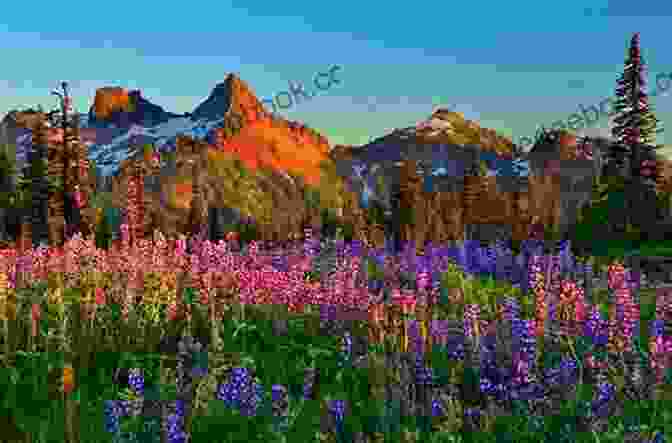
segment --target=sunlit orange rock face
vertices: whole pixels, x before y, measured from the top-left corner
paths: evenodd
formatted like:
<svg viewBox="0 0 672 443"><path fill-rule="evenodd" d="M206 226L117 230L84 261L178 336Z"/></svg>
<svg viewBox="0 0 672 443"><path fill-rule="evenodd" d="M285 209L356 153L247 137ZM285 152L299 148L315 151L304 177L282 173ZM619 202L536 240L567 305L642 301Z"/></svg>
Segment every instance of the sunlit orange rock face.
<svg viewBox="0 0 672 443"><path fill-rule="evenodd" d="M233 153L238 157L248 169L254 170L263 166L285 171L293 175L302 175L308 183L315 185L319 184L320 174L319 163L327 159L328 147L328 142L318 134L306 127L293 127L287 122L265 119L254 122L245 127L235 136L218 144L217 149Z"/></svg>
<svg viewBox="0 0 672 443"><path fill-rule="evenodd" d="M117 111L126 111L130 110L131 104L129 97L129 92L123 88L119 87L105 87L97 89L94 101L94 107L96 118L105 119L111 114Z"/></svg>
<svg viewBox="0 0 672 443"><path fill-rule="evenodd" d="M302 175L306 182L312 185L318 185L320 178L320 163L328 158L329 146L327 139L304 125L282 119L275 118L266 112L254 94L244 82L234 77L231 83L232 93L232 111L241 117L242 129L235 135L225 141L223 129L217 132L216 149L235 154L248 169L254 170L260 167L269 167L295 175Z"/></svg>
<svg viewBox="0 0 672 443"><path fill-rule="evenodd" d="M176 207L185 210L189 208L191 203L192 197L192 192L193 188L191 182L185 183L176 183L173 190L174 194L172 199L171 199Z"/></svg>
<svg viewBox="0 0 672 443"><path fill-rule="evenodd" d="M269 116L261 103L248 85L234 74L230 74L225 81L230 89L231 97L231 112L242 117L243 123L252 122L263 119Z"/></svg>

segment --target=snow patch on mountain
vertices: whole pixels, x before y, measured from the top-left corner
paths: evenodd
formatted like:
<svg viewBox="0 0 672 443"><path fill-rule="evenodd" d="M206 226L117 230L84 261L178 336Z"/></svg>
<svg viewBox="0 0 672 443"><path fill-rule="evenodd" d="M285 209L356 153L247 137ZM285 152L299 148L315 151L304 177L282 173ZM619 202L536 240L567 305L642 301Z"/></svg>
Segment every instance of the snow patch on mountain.
<svg viewBox="0 0 672 443"><path fill-rule="evenodd" d="M146 144L152 144L161 152L174 150L176 140L179 135L186 136L202 141L208 138L215 129L223 126L224 118L210 121L204 120L193 120L183 117L179 117L153 127L146 128L138 125L131 126L128 131L114 138L109 144L91 144L89 148L89 158L95 161L102 175L109 176L116 174L122 161L135 154L134 147L141 147Z"/></svg>

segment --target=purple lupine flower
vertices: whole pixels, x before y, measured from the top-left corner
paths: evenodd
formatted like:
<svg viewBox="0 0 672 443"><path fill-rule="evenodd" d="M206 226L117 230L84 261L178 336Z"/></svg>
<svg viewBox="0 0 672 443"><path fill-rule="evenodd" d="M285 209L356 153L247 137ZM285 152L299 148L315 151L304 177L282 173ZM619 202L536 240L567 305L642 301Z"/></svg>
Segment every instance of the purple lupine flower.
<svg viewBox="0 0 672 443"><path fill-rule="evenodd" d="M575 360L571 358L566 358L561 361L559 367L547 369L544 374L544 378L549 385L570 385L575 380L577 373L577 364Z"/></svg>
<svg viewBox="0 0 672 443"><path fill-rule="evenodd" d="M143 395L144 391L144 377L140 368L134 368L129 371L128 382L129 386L139 395Z"/></svg>
<svg viewBox="0 0 672 443"><path fill-rule="evenodd" d="M132 415L132 405L130 400L117 400L116 403L120 416L128 416Z"/></svg>
<svg viewBox="0 0 672 443"><path fill-rule="evenodd" d="M105 427L106 431L113 434L118 434L120 429L119 424L119 418L122 414L116 400L106 400L104 403L104 407Z"/></svg>
<svg viewBox="0 0 672 443"><path fill-rule="evenodd" d="M480 391L485 394L489 394L493 392L494 390L494 385L492 381L488 378L484 377L480 377Z"/></svg>
<svg viewBox="0 0 672 443"><path fill-rule="evenodd" d="M303 398L307 400L313 397L314 386L318 375L316 367L306 367L304 373Z"/></svg>
<svg viewBox="0 0 672 443"><path fill-rule="evenodd" d="M432 320L430 323L430 333L433 338L435 343L445 343L445 339L447 338L448 320Z"/></svg>
<svg viewBox="0 0 672 443"><path fill-rule="evenodd" d="M664 320L660 319L654 319L651 323L651 336L654 337L662 337L664 333Z"/></svg>
<svg viewBox="0 0 672 443"><path fill-rule="evenodd" d="M615 393L615 388L613 384L607 382L603 382L598 384L598 390L597 397L591 404L594 415L604 417L609 413L608 408L608 404L612 399Z"/></svg>
<svg viewBox="0 0 672 443"><path fill-rule="evenodd" d="M319 309L320 311L320 321L323 322L331 321L335 320L336 315L337 311L337 307L334 305L325 304L321 304Z"/></svg>
<svg viewBox="0 0 672 443"><path fill-rule="evenodd" d="M518 319L520 314L520 307L517 300L513 297L506 297L504 304L504 317L507 321L512 322Z"/></svg>
<svg viewBox="0 0 672 443"><path fill-rule="evenodd" d="M430 268L424 266L417 272L416 283L418 289L423 290L427 289L431 283L431 273Z"/></svg>
<svg viewBox="0 0 672 443"><path fill-rule="evenodd" d="M432 409L431 409L433 418L434 417L438 417L443 415L444 413L444 409L439 399L435 397L432 400Z"/></svg>
<svg viewBox="0 0 672 443"><path fill-rule="evenodd" d="M426 365L422 354L417 354L415 358L415 378L418 385L424 385L431 384L433 377L433 372L432 368Z"/></svg>
<svg viewBox="0 0 672 443"><path fill-rule="evenodd" d="M465 415L471 417L481 416L480 410L479 408L466 408L464 411Z"/></svg>
<svg viewBox="0 0 672 443"><path fill-rule="evenodd" d="M350 333L347 330L342 338L341 350L339 362L339 366L343 366L345 361L351 361L352 357L352 338Z"/></svg>
<svg viewBox="0 0 672 443"><path fill-rule="evenodd" d="M524 360L530 372L534 367L536 359L536 343L535 328L536 328L534 320L523 320L520 332L520 358Z"/></svg>
<svg viewBox="0 0 672 443"><path fill-rule="evenodd" d="M280 401L280 400L285 398L285 395L287 391L285 386L280 384L273 384L271 390L272 395L271 397L274 402Z"/></svg>
<svg viewBox="0 0 672 443"><path fill-rule="evenodd" d="M334 417L336 421L336 425L338 429L342 429L343 422L345 413L345 400L330 400L328 404L328 409L330 414Z"/></svg>
<svg viewBox="0 0 672 443"><path fill-rule="evenodd" d="M229 407L238 409L242 415L250 416L255 414L263 398L263 387L259 384L253 381L248 369L243 367L237 367L232 369L232 376L230 382L220 384L217 393L217 398L225 403Z"/></svg>
<svg viewBox="0 0 672 443"><path fill-rule="evenodd" d="M175 400L175 412L167 417L167 438L169 443L185 443L187 439L187 436L183 429L184 423L184 400Z"/></svg>
<svg viewBox="0 0 672 443"><path fill-rule="evenodd" d="M408 329L409 345L411 352L419 353L423 352L423 338L420 332L419 323L417 320L410 320L408 323Z"/></svg>
<svg viewBox="0 0 672 443"><path fill-rule="evenodd" d="M602 315L597 307L593 306L584 327L584 335L592 340L595 345L606 345L608 339L607 320L602 318Z"/></svg>

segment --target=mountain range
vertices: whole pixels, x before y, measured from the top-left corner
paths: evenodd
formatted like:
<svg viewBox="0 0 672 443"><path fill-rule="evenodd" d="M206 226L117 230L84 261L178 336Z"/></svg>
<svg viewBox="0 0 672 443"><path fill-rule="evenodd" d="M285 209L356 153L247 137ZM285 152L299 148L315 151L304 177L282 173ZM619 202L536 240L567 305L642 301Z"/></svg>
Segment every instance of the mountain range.
<svg viewBox="0 0 672 443"><path fill-rule="evenodd" d="M191 113L181 114L169 112L145 98L140 90L127 90L121 87L105 87L98 89L88 112L78 114L81 141L88 146L89 159L95 161L99 175L108 178L119 174L121 163L137 154L136 149L150 143L160 152L175 151L179 137L205 143L216 149L234 153L247 168L255 169L263 165L291 175L300 175L310 184L316 185L323 174L319 163L338 160L340 151L346 148L371 167L364 171L370 182L375 175L367 173L372 169L380 177L383 172L395 178L395 165L404 158L429 155L428 162L435 166L433 170L446 176L456 175L446 160L455 157L472 159L477 152L495 153L497 162L510 158L513 146L509 139L464 118L461 114L440 109L416 126L396 130L361 147L330 147L327 139L301 123L286 121L267 112L247 84L235 74L229 74L222 83L216 84L209 94ZM36 111L12 111L0 123L0 142L16 146L16 166L22 169L32 145L31 125L45 114ZM337 172L342 177L353 177L352 163L336 161ZM370 188L365 181L351 180L352 187L366 196Z"/></svg>
<svg viewBox="0 0 672 443"><path fill-rule="evenodd" d="M98 89L89 112L78 114L81 139L89 148L89 159L94 160L102 176L111 176L117 174L121 162L134 154L136 147L151 144L160 151L170 151L175 149L177 138L181 136L215 145L219 143L218 148L237 151L248 165L254 166L257 160L253 154L242 148L256 138L265 138L267 142L284 145L291 141L302 148L302 157L319 156L311 165L324 159L329 148L325 138L301 124L278 119L267 113L247 84L231 73L220 83L215 86L207 98L190 113L182 114L171 113L147 100L138 89L130 91L120 87L106 87ZM35 120L45 116L42 112L31 110L22 112L9 112L0 123L0 142L15 145L17 166L22 167L32 146L31 127ZM234 139L228 137L228 143L223 143L221 136L228 128L239 135ZM316 179L316 169L307 168L309 179ZM265 155L271 163L278 163L279 159L272 159ZM305 144L314 145L315 149L307 148Z"/></svg>
<svg viewBox="0 0 672 443"><path fill-rule="evenodd" d="M188 216L191 191L195 179L188 163L202 161L195 154L201 152L208 162L202 165L207 177L199 178L207 192L210 207L233 209L271 225L270 217L278 218L280 213L292 212L282 229L288 232L300 231L301 218L316 215L300 207L308 197L310 187L319 190L322 206L340 212L354 205L367 206L373 199L389 207L391 186L398 183L401 161L415 159L427 190L458 191L464 176L475 174L484 163L488 175L497 175L499 188L521 189L519 182L530 172L531 157L561 152L560 158L576 158L577 138L564 137L558 145L536 147L528 153L520 153L510 139L467 119L460 113L439 109L426 119L411 127L397 129L363 146L330 146L326 138L303 124L286 120L266 111L250 87L235 74L228 74L191 113L181 114L169 112L145 98L139 90L127 90L121 87L106 87L98 89L88 112L78 114L81 141L88 146L89 159L95 161L98 174L107 177L116 205L123 205L126 191L123 177L129 173L132 161L143 158L139 148L150 143L160 152L177 152L179 165L161 164L145 182L155 190L147 193L155 213L169 212L170 226L184 222ZM32 146L31 127L46 115L43 111L30 110L9 112L0 123L0 142L15 146L17 168L22 167ZM58 129L52 128L49 136L54 143L63 138ZM585 176L593 167L586 163Z"/></svg>

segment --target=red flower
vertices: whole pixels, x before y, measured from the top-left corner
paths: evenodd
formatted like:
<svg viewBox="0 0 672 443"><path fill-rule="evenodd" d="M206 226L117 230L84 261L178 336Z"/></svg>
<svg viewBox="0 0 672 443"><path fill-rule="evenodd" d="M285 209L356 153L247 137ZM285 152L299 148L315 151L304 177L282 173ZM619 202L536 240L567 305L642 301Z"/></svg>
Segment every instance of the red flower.
<svg viewBox="0 0 672 443"><path fill-rule="evenodd" d="M36 303L35 303L33 304L32 305L32 317L33 321L37 321L36 322L40 320L41 313L40 309L40 305Z"/></svg>
<svg viewBox="0 0 672 443"><path fill-rule="evenodd" d="M98 305L104 305L106 300L105 295L105 294L102 288L98 287L95 291L95 303Z"/></svg>

